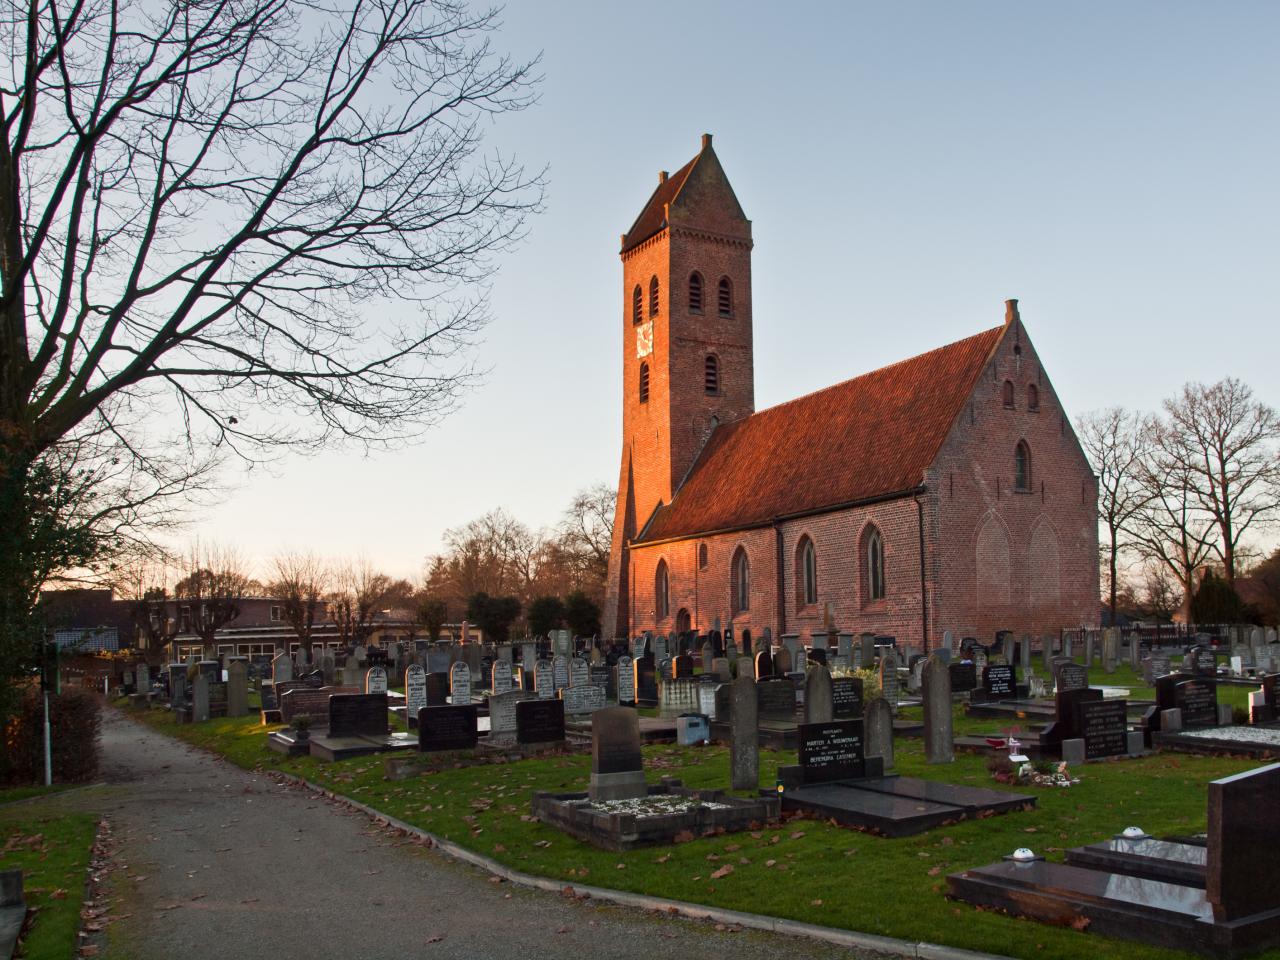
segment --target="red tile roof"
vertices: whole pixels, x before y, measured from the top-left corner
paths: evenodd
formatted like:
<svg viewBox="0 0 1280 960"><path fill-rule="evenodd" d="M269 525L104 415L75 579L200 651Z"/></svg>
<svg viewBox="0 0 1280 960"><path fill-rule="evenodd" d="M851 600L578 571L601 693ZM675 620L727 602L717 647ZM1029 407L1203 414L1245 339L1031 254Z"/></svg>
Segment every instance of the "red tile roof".
<svg viewBox="0 0 1280 960"><path fill-rule="evenodd" d="M665 213L665 206L673 201L701 155L699 154L662 182L657 187L634 224L624 237L620 252L625 253L661 231L666 226Z"/></svg>
<svg viewBox="0 0 1280 960"><path fill-rule="evenodd" d="M1001 326L718 427L670 504L659 509L636 540L649 542L756 525L778 518L906 492L918 487L974 387L984 365L1005 329Z"/></svg>

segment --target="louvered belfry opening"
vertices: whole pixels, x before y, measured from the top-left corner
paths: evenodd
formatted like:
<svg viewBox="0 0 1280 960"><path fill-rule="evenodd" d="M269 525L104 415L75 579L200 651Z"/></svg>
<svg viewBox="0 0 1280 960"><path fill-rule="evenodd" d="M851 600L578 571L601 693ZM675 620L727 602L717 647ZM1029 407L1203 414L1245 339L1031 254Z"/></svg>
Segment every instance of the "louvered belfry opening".
<svg viewBox="0 0 1280 960"><path fill-rule="evenodd" d="M658 315L660 298L659 297L659 279L655 276L651 278L649 289L649 316L654 317Z"/></svg>
<svg viewBox="0 0 1280 960"><path fill-rule="evenodd" d="M639 403L647 403L649 399L649 386L650 372L648 363L642 363L640 367L639 376Z"/></svg>
<svg viewBox="0 0 1280 960"><path fill-rule="evenodd" d="M732 291L732 286L730 280L726 277L722 277L719 282L718 291L718 311L721 316L731 316L733 304Z"/></svg>
<svg viewBox="0 0 1280 960"><path fill-rule="evenodd" d="M704 386L706 394L718 394L720 384L718 359L714 354L710 354L706 356L704 364Z"/></svg>
<svg viewBox="0 0 1280 960"><path fill-rule="evenodd" d="M690 312L701 313L703 309L703 283L701 275L696 272L690 276L689 285L689 308Z"/></svg>
<svg viewBox="0 0 1280 960"><path fill-rule="evenodd" d="M638 283L634 288L632 298L632 317L633 323L638 324L642 322L643 318L643 291Z"/></svg>

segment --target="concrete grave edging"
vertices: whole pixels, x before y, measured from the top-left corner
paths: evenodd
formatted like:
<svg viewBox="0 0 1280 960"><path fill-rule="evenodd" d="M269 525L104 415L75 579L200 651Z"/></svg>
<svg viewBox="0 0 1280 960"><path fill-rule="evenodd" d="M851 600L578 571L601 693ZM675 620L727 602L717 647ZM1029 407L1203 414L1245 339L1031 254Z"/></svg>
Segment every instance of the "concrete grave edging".
<svg viewBox="0 0 1280 960"><path fill-rule="evenodd" d="M677 915L694 920L706 920L790 936L804 937L844 947L863 949L886 955L934 960L1012 960L1006 956L870 934L802 922L583 884L572 884L524 873L507 867L492 859L391 816L382 811L300 777L274 770L276 776L303 786L328 799L345 804L374 820L421 839L445 854L513 883L547 892L561 894L567 889L574 895L630 907Z"/></svg>

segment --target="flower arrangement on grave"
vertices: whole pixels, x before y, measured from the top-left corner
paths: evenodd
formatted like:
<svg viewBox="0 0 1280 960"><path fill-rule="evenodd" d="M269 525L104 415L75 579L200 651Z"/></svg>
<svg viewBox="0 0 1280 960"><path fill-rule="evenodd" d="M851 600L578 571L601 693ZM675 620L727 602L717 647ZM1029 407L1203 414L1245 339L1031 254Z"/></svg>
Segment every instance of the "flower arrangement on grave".
<svg viewBox="0 0 1280 960"><path fill-rule="evenodd" d="M1054 763L1045 759L1021 764L1017 772L1016 784L1028 786L1061 787L1069 787L1080 782L1079 778L1071 776L1066 762Z"/></svg>
<svg viewBox="0 0 1280 960"><path fill-rule="evenodd" d="M857 677L863 681L863 698L866 703L881 696L880 678L877 670L870 668L864 668L852 671L847 675Z"/></svg>
<svg viewBox="0 0 1280 960"><path fill-rule="evenodd" d="M298 735L298 739L305 739L308 735L312 723L312 719L309 715L301 714L292 719L291 724L292 728Z"/></svg>

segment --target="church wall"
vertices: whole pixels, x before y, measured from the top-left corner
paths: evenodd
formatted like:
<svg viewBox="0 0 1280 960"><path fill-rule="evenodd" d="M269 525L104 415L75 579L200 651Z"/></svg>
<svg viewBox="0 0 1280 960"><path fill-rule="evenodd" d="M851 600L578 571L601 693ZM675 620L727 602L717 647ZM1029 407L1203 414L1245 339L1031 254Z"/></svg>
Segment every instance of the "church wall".
<svg viewBox="0 0 1280 960"><path fill-rule="evenodd" d="M948 628L958 637L972 635L989 642L1001 628L1040 636L1066 627L1098 624L1098 592L1096 482L1072 432L1069 421L1021 324L1015 319L985 370L928 475L933 521L927 524L931 568L937 579L935 640ZM1028 491L1015 490L1016 449L1023 440L1030 450L1031 480ZM1005 407L1003 392L1006 379L1014 385L1012 407ZM1039 410L1030 409L1027 386L1038 389Z"/></svg>

